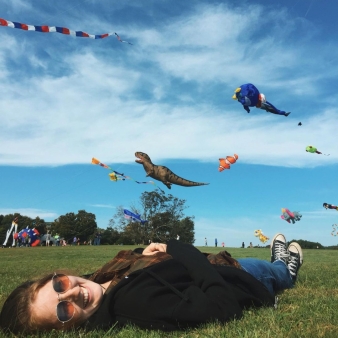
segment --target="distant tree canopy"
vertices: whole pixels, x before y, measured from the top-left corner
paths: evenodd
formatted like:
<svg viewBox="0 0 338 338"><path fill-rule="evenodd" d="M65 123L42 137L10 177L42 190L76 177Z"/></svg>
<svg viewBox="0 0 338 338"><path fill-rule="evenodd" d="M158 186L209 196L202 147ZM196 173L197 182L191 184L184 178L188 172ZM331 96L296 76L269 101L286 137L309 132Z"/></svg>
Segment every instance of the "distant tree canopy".
<svg viewBox="0 0 338 338"><path fill-rule="evenodd" d="M324 248L324 246L317 242L313 242L305 240L299 239L301 240L296 240L292 239L294 240L289 241L289 245L292 242L296 242L300 245L302 249L317 249L317 246L319 249Z"/></svg>
<svg viewBox="0 0 338 338"><path fill-rule="evenodd" d="M192 244L194 243L194 218L189 216L185 216L184 212L186 200L179 199L170 194L166 195L164 191L160 190L149 192L144 192L140 197L140 208L133 206L129 210L135 213L141 215L141 218L149 221L143 224L125 219L122 206L118 207L117 212L109 223L111 231L115 230L119 235L116 244L142 244L147 245L149 241L156 242L164 242L171 238L175 238L179 235L181 241Z"/></svg>
<svg viewBox="0 0 338 338"><path fill-rule="evenodd" d="M71 212L64 215L59 216L52 224L53 233L57 233L67 241L70 241L74 236L79 237L81 241L87 240L97 229L96 217L93 213L89 213L84 210L79 210L77 214Z"/></svg>

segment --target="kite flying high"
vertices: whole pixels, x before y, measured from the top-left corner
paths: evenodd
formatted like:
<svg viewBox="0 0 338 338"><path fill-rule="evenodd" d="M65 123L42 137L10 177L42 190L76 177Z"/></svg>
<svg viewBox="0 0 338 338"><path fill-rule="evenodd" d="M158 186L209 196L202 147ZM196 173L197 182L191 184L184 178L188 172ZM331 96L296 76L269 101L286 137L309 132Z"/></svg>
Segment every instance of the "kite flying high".
<svg viewBox="0 0 338 338"><path fill-rule="evenodd" d="M255 230L254 235L259 238L259 239L262 243L266 243L269 239L269 237L265 236L262 231L263 230Z"/></svg>
<svg viewBox="0 0 338 338"><path fill-rule="evenodd" d="M332 205L333 204L323 203L323 207L326 209L333 209L338 211L338 206Z"/></svg>
<svg viewBox="0 0 338 338"><path fill-rule="evenodd" d="M319 152L316 147L309 145L311 146L307 146L306 148L306 152L314 153L318 154L322 154L322 152ZM324 154L322 155L328 156L331 154Z"/></svg>
<svg viewBox="0 0 338 338"><path fill-rule="evenodd" d="M269 102L266 99L264 94L259 92L259 91L253 84L247 83L249 84L244 84L239 87L235 90L235 93L232 98L239 101L243 106L244 109L250 114L250 107L256 107L264 110L270 113L287 116L291 113L289 112L281 111L274 106Z"/></svg>
<svg viewBox="0 0 338 338"><path fill-rule="evenodd" d="M299 212L295 211L294 212L288 211L290 210L286 208L282 208L282 213L281 218L289 223L290 223L290 220L294 225L296 221L300 221L302 216Z"/></svg>
<svg viewBox="0 0 338 338"><path fill-rule="evenodd" d="M205 183L195 182L182 178L173 173L170 169L164 166L158 165L153 164L150 158L146 153L140 152L136 152L135 155L137 158L136 162L143 165L145 171L147 175L155 179L160 181L170 189L172 184L188 187L206 185L210 183Z"/></svg>
<svg viewBox="0 0 338 338"><path fill-rule="evenodd" d="M219 169L218 167L219 172L221 172L226 169L230 169L230 165L236 163L237 159L238 159L238 155L236 154L233 155L235 156L228 156L225 158L220 158L219 161Z"/></svg>
<svg viewBox="0 0 338 338"><path fill-rule="evenodd" d="M111 181L126 180L126 179L131 180L132 180L136 183L141 184L151 184L156 185L153 181L143 182L137 181L132 178L129 176L127 176L112 169L112 168L105 164L100 162L98 159L94 158L93 157L91 162L92 164L102 166L102 167L110 170L112 172L108 174Z"/></svg>
<svg viewBox="0 0 338 338"><path fill-rule="evenodd" d="M65 27L51 26L44 25L40 26L33 25L29 25L22 23L9 21L4 19L0 18L0 26L4 26L30 31L35 31L45 33L50 33L55 32L67 35L78 37L82 37L94 39L101 39L106 38L115 34L119 42L125 42L131 45L131 43L123 40L120 37L117 33L106 33L98 35L89 34L85 32L81 31L74 31L69 29Z"/></svg>

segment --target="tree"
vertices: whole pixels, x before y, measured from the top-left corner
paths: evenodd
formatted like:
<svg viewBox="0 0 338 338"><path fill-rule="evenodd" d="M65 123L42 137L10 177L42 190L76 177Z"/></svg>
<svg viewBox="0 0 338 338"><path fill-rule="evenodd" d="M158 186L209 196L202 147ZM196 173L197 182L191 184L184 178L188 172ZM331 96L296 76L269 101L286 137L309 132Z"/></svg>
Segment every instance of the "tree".
<svg viewBox="0 0 338 338"><path fill-rule="evenodd" d="M107 229L101 230L101 244L117 244L120 236L119 232L111 227L107 227Z"/></svg>
<svg viewBox="0 0 338 338"><path fill-rule="evenodd" d="M74 237L78 237L82 240L88 240L88 237L94 233L97 228L96 217L93 213L89 213L84 210L79 210L77 214L74 214L73 212L62 215L57 219L53 222L52 226L53 232L57 232L60 236L66 239L66 241L70 241Z"/></svg>
<svg viewBox="0 0 338 338"><path fill-rule="evenodd" d="M165 241L171 238L175 238L179 234L182 241L189 243L194 243L194 226L193 217L188 217L184 215L185 205L186 201L178 198L170 194L166 196L164 191L160 190L150 192L143 192L140 198L140 207L131 206L131 211L142 216L141 218L149 221L144 223L132 222L124 218L123 207L119 207L113 219L110 220L110 226L120 232L120 237L119 242L123 241L123 244L148 244L149 241Z"/></svg>
<svg viewBox="0 0 338 338"><path fill-rule="evenodd" d="M289 241L289 244L293 242L297 242L301 247L303 249L315 249L319 248L321 249L325 247L318 242L313 242L305 240L299 239L301 240L296 240L292 239L294 240Z"/></svg>

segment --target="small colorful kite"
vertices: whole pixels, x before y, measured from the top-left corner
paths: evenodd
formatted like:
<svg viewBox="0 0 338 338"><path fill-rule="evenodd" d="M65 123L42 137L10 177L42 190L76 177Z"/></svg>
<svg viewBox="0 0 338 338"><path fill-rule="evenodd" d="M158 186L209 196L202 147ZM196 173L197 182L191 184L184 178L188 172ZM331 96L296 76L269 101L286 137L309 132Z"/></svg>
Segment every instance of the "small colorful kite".
<svg viewBox="0 0 338 338"><path fill-rule="evenodd" d="M226 169L230 169L230 165L236 163L237 159L238 159L238 155L236 154L233 155L235 156L228 156L225 158L220 158L219 161L219 169L218 167L219 172L221 172Z"/></svg>
<svg viewBox="0 0 338 338"><path fill-rule="evenodd" d="M156 185L153 181L143 182L137 181L130 177L116 171L107 165L102 163L97 159L93 157L91 162L92 164L101 166L104 168L111 170L112 172L108 174L111 181L126 180L126 179L131 180L139 184L152 184L156 186Z"/></svg>
<svg viewBox="0 0 338 338"><path fill-rule="evenodd" d="M296 221L300 221L302 216L299 212L295 211L294 212L288 211L290 210L286 208L282 208L282 215L280 216L281 218L289 223L290 223L290 220L294 225Z"/></svg>
<svg viewBox="0 0 338 338"><path fill-rule="evenodd" d="M311 146L307 146L306 148L306 152L321 154L322 154L322 153L318 151L316 147L309 145ZM322 155L328 156L331 154L324 154Z"/></svg>
<svg viewBox="0 0 338 338"><path fill-rule="evenodd" d="M323 203L323 207L326 209L334 209L338 211L338 206L332 205L333 204Z"/></svg>
<svg viewBox="0 0 338 338"><path fill-rule="evenodd" d="M265 236L262 231L263 230L255 230L254 235L257 237L259 237L259 239L262 243L266 243L269 239L269 237Z"/></svg>
<svg viewBox="0 0 338 338"><path fill-rule="evenodd" d="M333 236L337 236L338 234L338 225L337 224L333 224L332 226L332 230L331 235Z"/></svg>
<svg viewBox="0 0 338 338"><path fill-rule="evenodd" d="M266 99L265 95L258 90L253 84L249 83L242 85L235 90L235 94L231 97L235 100L238 100L243 106L243 108L248 112L246 113L250 113L250 107L254 107L262 109L270 113L287 116L291 113L289 112L281 111L274 106L269 102Z"/></svg>
<svg viewBox="0 0 338 338"><path fill-rule="evenodd" d="M142 225L148 222L148 220L142 220L140 215L134 213L126 209L124 209L124 217L129 220L134 221L140 222Z"/></svg>
<svg viewBox="0 0 338 338"><path fill-rule="evenodd" d="M69 29L65 27L50 26L44 25L41 26L29 25L22 23L17 22L13 22L0 18L0 26L4 26L30 31L35 31L45 33L50 33L55 32L67 35L78 37L84 37L94 39L101 39L106 38L113 35L117 36L118 41L127 43L133 45L126 41L122 40L117 33L107 33L98 35L94 35L81 31L74 31Z"/></svg>

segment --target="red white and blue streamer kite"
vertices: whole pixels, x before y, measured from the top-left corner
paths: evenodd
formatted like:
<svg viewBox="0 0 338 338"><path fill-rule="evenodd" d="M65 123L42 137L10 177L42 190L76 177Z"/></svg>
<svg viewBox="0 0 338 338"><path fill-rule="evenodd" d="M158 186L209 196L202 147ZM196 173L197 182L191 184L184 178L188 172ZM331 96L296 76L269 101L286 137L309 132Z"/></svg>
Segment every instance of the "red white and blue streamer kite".
<svg viewBox="0 0 338 338"><path fill-rule="evenodd" d="M41 25L43 26L28 25L23 23L13 22L0 18L0 26L4 26L30 31L35 31L45 33L50 33L55 32L67 35L78 37L84 37L94 39L101 39L106 38L112 35L116 35L118 40L125 43L132 44L123 40L115 33L108 33L97 35L89 34L85 32L81 31L74 31L64 27Z"/></svg>

